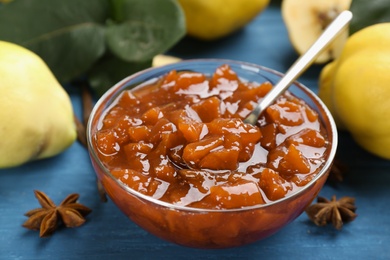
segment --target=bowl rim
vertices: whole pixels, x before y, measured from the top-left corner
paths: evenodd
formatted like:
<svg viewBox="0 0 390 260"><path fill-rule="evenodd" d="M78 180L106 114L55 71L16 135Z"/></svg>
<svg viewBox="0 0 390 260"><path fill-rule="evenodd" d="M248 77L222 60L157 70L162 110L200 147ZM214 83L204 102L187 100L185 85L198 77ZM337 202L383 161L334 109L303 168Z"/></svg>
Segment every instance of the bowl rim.
<svg viewBox="0 0 390 260"><path fill-rule="evenodd" d="M214 62L239 65L246 69L251 68L259 71L263 70L281 78L284 74L280 72L258 64L236 60L215 58L213 59L206 58L202 59L189 59L166 65L157 67L151 67L132 74L126 77L114 85L100 97L94 106L89 118L86 131L87 139L87 146L91 159L96 163L106 176L113 180L116 184L126 192L139 198L154 204L174 210L202 213L211 212L216 212L223 213L228 212L232 213L264 208L272 206L294 198L303 193L317 182L331 167L335 157L338 144L338 134L335 122L329 110L319 97L310 89L296 80L292 85L296 86L315 102L319 110L322 110L324 117L322 121L328 120L331 129L327 133L332 139L328 157L322 168L313 179L299 190L289 195L275 201L270 201L264 204L260 204L238 208L224 209L215 209L199 208L177 205L157 199L134 190L121 182L111 174L111 172L103 165L95 151L92 141L93 137L91 132L93 123L97 112L101 106L105 106L105 101L113 95L124 85L128 82L148 72L162 70L171 70L180 65L195 64L203 63L210 64ZM105 111L111 106L109 105L103 110ZM118 97L116 96L114 100ZM325 124L326 122L321 122Z"/></svg>

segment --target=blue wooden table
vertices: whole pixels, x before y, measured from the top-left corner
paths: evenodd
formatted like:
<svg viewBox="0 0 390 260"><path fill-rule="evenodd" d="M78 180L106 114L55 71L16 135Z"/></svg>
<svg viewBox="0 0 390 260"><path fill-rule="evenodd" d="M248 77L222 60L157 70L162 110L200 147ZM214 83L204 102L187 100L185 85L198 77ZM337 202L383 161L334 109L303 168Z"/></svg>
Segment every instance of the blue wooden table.
<svg viewBox="0 0 390 260"><path fill-rule="evenodd" d="M79 143L75 143L67 150L55 158L29 163L20 167L0 171L0 259L173 259L338 259L390 259L390 162L368 154L356 145L348 133L340 133L339 147L337 157L350 168L343 183L333 185L327 184L319 194L330 198L334 193L337 197L350 196L356 197L358 217L355 221L345 225L340 232L329 226L320 228L312 224L305 213L278 233L264 240L242 247L219 250L202 250L183 247L163 241L142 230L123 215L111 202L101 203L96 189L95 176L86 151ZM184 58L222 58L233 59L256 63L284 72L297 57L289 41L278 4L273 4L245 28L231 36L215 42L207 43L185 38L169 53ZM28 230L21 227L26 218L23 214L31 209L39 206L33 194L34 189L45 191L57 204L69 193L80 193L79 201L94 210L88 217L86 224L79 228L71 229L62 228L48 238L39 238L38 232ZM300 78L301 82L316 91L318 87L317 79L322 66L313 66ZM80 101L77 88L68 88L76 112L80 115Z"/></svg>

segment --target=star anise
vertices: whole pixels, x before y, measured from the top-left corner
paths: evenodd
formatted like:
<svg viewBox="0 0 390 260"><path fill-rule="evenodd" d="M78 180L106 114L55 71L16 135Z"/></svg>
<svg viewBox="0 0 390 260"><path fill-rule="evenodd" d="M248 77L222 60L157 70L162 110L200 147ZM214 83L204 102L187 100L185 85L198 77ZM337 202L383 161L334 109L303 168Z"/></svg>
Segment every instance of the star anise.
<svg viewBox="0 0 390 260"><path fill-rule="evenodd" d="M34 190L35 196L42 207L28 211L25 215L30 218L23 224L23 227L34 230L40 230L40 237L45 237L51 235L57 228L59 224L63 223L67 227L77 227L82 225L86 221L84 217L90 213L91 209L77 202L79 195L77 194L70 194L61 202L59 206L56 206L52 200L44 193L40 191Z"/></svg>
<svg viewBox="0 0 390 260"><path fill-rule="evenodd" d="M306 210L308 217L318 226L323 226L331 222L336 229L340 230L344 223L352 221L357 217L356 210L355 202L355 198L349 197L343 197L337 201L335 195L333 195L331 200L322 197L318 197L317 203L310 205Z"/></svg>

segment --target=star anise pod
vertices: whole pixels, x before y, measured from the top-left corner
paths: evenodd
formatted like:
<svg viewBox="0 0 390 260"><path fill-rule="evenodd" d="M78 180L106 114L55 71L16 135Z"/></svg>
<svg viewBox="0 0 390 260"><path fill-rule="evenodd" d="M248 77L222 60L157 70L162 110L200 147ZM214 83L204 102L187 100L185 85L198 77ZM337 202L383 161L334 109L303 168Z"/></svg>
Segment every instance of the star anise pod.
<svg viewBox="0 0 390 260"><path fill-rule="evenodd" d="M343 197L337 201L335 195L333 195L331 201L323 197L318 197L317 203L311 205L307 207L306 212L309 218L318 226L323 226L331 222L336 229L340 230L344 223L352 221L357 217L356 210L355 202L355 198L349 197Z"/></svg>
<svg viewBox="0 0 390 260"><path fill-rule="evenodd" d="M91 209L77 202L79 195L77 194L70 194L61 202L59 206L56 206L52 200L44 193L40 191L34 190L35 196L42 207L28 211L25 215L30 218L23 224L23 227L34 230L40 230L40 237L45 237L51 235L57 228L59 224L63 223L67 227L77 227L82 225L85 221L84 217L90 213Z"/></svg>

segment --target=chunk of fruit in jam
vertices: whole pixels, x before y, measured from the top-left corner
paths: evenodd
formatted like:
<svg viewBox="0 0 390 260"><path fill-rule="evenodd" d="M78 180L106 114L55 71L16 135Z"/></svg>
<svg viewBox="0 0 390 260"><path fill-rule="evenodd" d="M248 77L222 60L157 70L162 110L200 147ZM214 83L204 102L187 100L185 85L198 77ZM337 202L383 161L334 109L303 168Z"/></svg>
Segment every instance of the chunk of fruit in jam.
<svg viewBox="0 0 390 260"><path fill-rule="evenodd" d="M238 208L247 206L251 206L260 204L264 204L265 202L261 194L259 186L254 182L245 180L241 180L233 183L228 182L218 186L213 186L210 190L210 194L204 199L210 204L214 205L214 208L223 208L227 209Z"/></svg>
<svg viewBox="0 0 390 260"><path fill-rule="evenodd" d="M217 68L210 81L210 87L212 88L219 87L223 88L230 87L232 82L233 82L238 86L239 79L236 73L229 66L225 64ZM236 89L232 89L233 92Z"/></svg>
<svg viewBox="0 0 390 260"><path fill-rule="evenodd" d="M208 123L215 119L215 118L219 118L221 115L220 107L221 105L221 100L214 96L209 98L208 98L192 105L191 108L196 112L203 123Z"/></svg>
<svg viewBox="0 0 390 260"><path fill-rule="evenodd" d="M207 127L204 123L183 115L178 120L178 128L186 140L186 141L190 143L198 141L204 137L208 132L208 128Z"/></svg>
<svg viewBox="0 0 390 260"><path fill-rule="evenodd" d="M310 163L297 148L293 143L287 147L282 145L271 151L268 156L268 161L267 166L276 171L277 171L284 176L291 176L295 174L301 174L310 172Z"/></svg>
<svg viewBox="0 0 390 260"><path fill-rule="evenodd" d="M238 168L238 164L249 159L253 151L255 143L260 139L261 135L259 128L248 124L244 124L241 119L231 119L217 118L207 124L208 134L201 140L190 143L185 146L183 153L183 158L189 167L197 169L226 170L234 170ZM247 149L249 146L249 154Z"/></svg>
<svg viewBox="0 0 390 260"><path fill-rule="evenodd" d="M283 102L279 102L276 106L275 104L270 106L266 109L267 114L272 122L283 125L290 126L294 126L301 125L304 121L304 119L302 115L301 108L300 106L292 102L288 101L281 101Z"/></svg>
<svg viewBox="0 0 390 260"><path fill-rule="evenodd" d="M267 197L269 199L273 201L283 198L287 193L287 192L292 190L292 185L284 179L275 171L271 169L267 168L265 168L261 173L259 185L262 190L263 190Z"/></svg>

